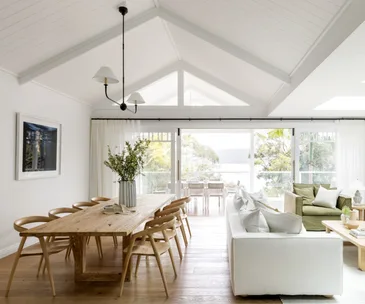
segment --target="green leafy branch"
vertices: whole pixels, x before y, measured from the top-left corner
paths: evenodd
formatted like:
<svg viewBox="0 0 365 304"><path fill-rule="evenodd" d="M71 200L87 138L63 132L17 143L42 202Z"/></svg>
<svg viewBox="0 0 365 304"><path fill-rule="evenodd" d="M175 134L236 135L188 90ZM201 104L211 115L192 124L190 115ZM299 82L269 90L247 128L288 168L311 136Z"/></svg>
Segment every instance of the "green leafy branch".
<svg viewBox="0 0 365 304"><path fill-rule="evenodd" d="M135 180L136 176L140 174L143 169L145 162L145 158L150 142L149 140L145 139L138 139L133 146L128 140L125 144L125 147L121 153L113 154L110 149L110 146L108 146L108 159L103 163L120 177L117 181L131 181Z"/></svg>

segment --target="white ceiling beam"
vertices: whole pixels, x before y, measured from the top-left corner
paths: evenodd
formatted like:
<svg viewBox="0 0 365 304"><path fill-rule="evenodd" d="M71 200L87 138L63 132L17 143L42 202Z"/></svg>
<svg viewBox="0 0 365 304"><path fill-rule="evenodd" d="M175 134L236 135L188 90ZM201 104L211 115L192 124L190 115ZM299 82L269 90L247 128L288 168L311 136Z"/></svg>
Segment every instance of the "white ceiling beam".
<svg viewBox="0 0 365 304"><path fill-rule="evenodd" d="M235 57L248 63L278 79L286 83L290 83L290 78L287 73L255 56L249 52L242 49L222 38L217 36L190 22L178 15L164 8L160 7L158 10L159 17L190 33L191 34L202 39L220 49L230 54Z"/></svg>
<svg viewBox="0 0 365 304"><path fill-rule="evenodd" d="M91 38L90 39L79 44L48 59L20 73L18 79L19 83L23 84L30 81L43 74L89 51L121 35L122 33L122 29L121 25L117 25ZM157 17L157 9L151 9L125 22L125 32L127 32L156 17Z"/></svg>
<svg viewBox="0 0 365 304"><path fill-rule="evenodd" d="M189 63L182 61L181 65L183 70L210 84L241 100L254 107L257 106L261 106L266 105L264 101L256 98L246 93L231 86L225 82Z"/></svg>
<svg viewBox="0 0 365 304"><path fill-rule="evenodd" d="M268 105L268 115L272 114L275 109L305 80L334 50L361 24L365 21L365 0L348 0L334 17L330 23L322 33L313 46L307 53L307 54L292 73L290 85L282 85L281 89L278 91Z"/></svg>

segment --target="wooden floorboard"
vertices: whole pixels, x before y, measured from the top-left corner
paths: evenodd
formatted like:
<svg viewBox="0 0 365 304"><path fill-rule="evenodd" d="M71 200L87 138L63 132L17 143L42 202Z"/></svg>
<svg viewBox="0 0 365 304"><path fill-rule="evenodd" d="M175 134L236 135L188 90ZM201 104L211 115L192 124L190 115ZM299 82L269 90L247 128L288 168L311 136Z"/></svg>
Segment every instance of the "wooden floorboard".
<svg viewBox="0 0 365 304"><path fill-rule="evenodd" d="M169 288L170 297L166 300L161 278L154 258L142 259L137 277L132 276L132 281L125 284L123 296L119 299L119 282L106 282L74 283L73 260L65 261L64 252L50 257L54 277L57 296L53 299L47 275L40 276L37 280L36 274L39 257L21 258L8 299L4 297L6 285L12 264L14 255L9 256L0 260L0 303L18 304L69 303L101 304L116 303L148 303L155 304L162 303L166 304L205 303L221 304L232 303L281 303L279 297L233 297L229 277L227 254L225 247L225 233L224 218L220 216L191 216L190 220L192 228L193 236L190 240L189 246L185 249L183 245L184 259L180 264L177 249L173 248L178 273L178 277L174 278L173 271L167 254L162 257L162 261ZM88 247L87 257L88 269L99 270L103 266L103 270L121 272L121 245L115 249L111 238L107 237L102 239L104 254L104 259L99 261L94 239L92 239ZM219 215L223 212L218 210L215 214Z"/></svg>

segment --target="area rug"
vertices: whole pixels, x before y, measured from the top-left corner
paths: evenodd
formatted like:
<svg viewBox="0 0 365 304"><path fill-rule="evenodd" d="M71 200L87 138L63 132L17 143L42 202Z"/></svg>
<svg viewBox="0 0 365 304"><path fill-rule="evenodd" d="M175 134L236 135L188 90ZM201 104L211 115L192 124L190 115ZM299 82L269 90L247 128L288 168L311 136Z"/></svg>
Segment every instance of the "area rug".
<svg viewBox="0 0 365 304"><path fill-rule="evenodd" d="M322 304L332 303L349 304L365 304L365 271L360 271L357 267L357 248L354 246L344 246L344 255L343 278L343 294L340 296L335 296L332 298L319 297L293 296L281 296L281 299L284 304L311 304L315 303Z"/></svg>

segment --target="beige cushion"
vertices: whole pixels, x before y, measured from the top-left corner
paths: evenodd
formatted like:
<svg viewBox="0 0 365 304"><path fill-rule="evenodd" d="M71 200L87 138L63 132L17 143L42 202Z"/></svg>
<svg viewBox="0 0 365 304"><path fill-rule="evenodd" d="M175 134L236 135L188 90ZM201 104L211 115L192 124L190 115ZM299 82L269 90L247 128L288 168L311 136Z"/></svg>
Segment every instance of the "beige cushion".
<svg viewBox="0 0 365 304"><path fill-rule="evenodd" d="M265 219L259 208L254 210L249 210L241 211L239 214L241 223L244 229L248 232L270 232L269 227Z"/></svg>
<svg viewBox="0 0 365 304"><path fill-rule="evenodd" d="M265 218L271 232L281 233L298 234L302 231L302 217L292 213L279 213L271 211L265 210L261 210L261 211Z"/></svg>

